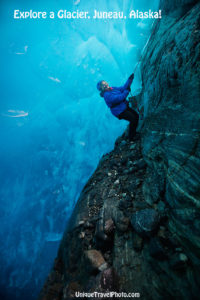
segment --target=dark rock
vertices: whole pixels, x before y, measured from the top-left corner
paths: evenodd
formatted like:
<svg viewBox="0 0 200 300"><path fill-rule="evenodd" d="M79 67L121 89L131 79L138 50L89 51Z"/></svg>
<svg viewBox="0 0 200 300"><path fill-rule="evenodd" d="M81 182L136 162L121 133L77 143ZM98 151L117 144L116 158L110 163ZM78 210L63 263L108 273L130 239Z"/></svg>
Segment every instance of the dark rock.
<svg viewBox="0 0 200 300"><path fill-rule="evenodd" d="M63 263L61 259L56 258L54 261L54 270L60 273L61 273L62 269L62 267Z"/></svg>
<svg viewBox="0 0 200 300"><path fill-rule="evenodd" d="M141 251L143 246L143 240L138 234L134 233L133 238L133 248L137 251Z"/></svg>
<svg viewBox="0 0 200 300"><path fill-rule="evenodd" d="M167 259L167 254L164 248L157 237L150 239L149 247L149 251L150 255L156 259L160 260L164 260Z"/></svg>
<svg viewBox="0 0 200 300"><path fill-rule="evenodd" d="M94 273L96 271L101 271L105 270L108 266L103 257L100 251L98 251L94 249L90 250L88 250L84 251L85 259L85 267L88 271L90 273Z"/></svg>
<svg viewBox="0 0 200 300"><path fill-rule="evenodd" d="M104 230L105 232L108 236L112 234L115 228L113 220L111 218L109 219L105 222Z"/></svg>
<svg viewBox="0 0 200 300"><path fill-rule="evenodd" d="M120 137L116 139L115 143L115 147L119 147L118 146L122 140L122 138Z"/></svg>
<svg viewBox="0 0 200 300"><path fill-rule="evenodd" d="M105 270L101 273L101 286L103 290L108 291L118 291L119 289L119 278L114 268L112 267Z"/></svg>
<svg viewBox="0 0 200 300"><path fill-rule="evenodd" d="M129 174L133 173L137 170L135 169L137 168L131 167L127 170L126 169L126 173Z"/></svg>
<svg viewBox="0 0 200 300"><path fill-rule="evenodd" d="M91 293L95 291L96 292L103 293L111 291L119 291L119 277L117 274L117 273L113 267L109 268L106 269L95 276L90 276L90 277L84 290L84 291L91 292ZM89 298L93 300L97 298L99 298L94 296ZM112 299L107 297L106 297L105 299Z"/></svg>
<svg viewBox="0 0 200 300"><path fill-rule="evenodd" d="M133 162L129 160L127 163L127 166L128 168L132 166Z"/></svg>
<svg viewBox="0 0 200 300"><path fill-rule="evenodd" d="M100 160L99 162L99 166L103 164L106 160L108 160L109 157L108 154L104 154Z"/></svg>
<svg viewBox="0 0 200 300"><path fill-rule="evenodd" d="M167 239L168 238L166 228L164 226L160 226L159 230L157 234L157 236L163 239Z"/></svg>
<svg viewBox="0 0 200 300"><path fill-rule="evenodd" d="M70 299L75 297L76 292L80 292L81 291L81 287L79 283L76 281L72 281L68 283L63 290L63 295L64 299Z"/></svg>
<svg viewBox="0 0 200 300"><path fill-rule="evenodd" d="M133 144L130 146L130 150L135 150L136 148L136 144Z"/></svg>
<svg viewBox="0 0 200 300"><path fill-rule="evenodd" d="M148 206L146 202L138 202L134 201L134 209L135 207L138 211L138 208L140 210L144 209L148 209L149 206Z"/></svg>
<svg viewBox="0 0 200 300"><path fill-rule="evenodd" d="M104 233L106 232L100 231L98 233L97 231L94 237L94 243L95 247L99 250L105 251L110 248L110 246L112 242L108 236L108 235Z"/></svg>
<svg viewBox="0 0 200 300"><path fill-rule="evenodd" d="M147 164L144 159L141 159L137 161L133 164L133 166L135 170L140 170L146 168Z"/></svg>
<svg viewBox="0 0 200 300"><path fill-rule="evenodd" d="M114 186L118 186L120 183L118 179L114 182Z"/></svg>
<svg viewBox="0 0 200 300"><path fill-rule="evenodd" d="M111 170L112 168L117 169L118 167L118 165L116 161L114 160L112 161L110 161L110 166Z"/></svg>
<svg viewBox="0 0 200 300"><path fill-rule="evenodd" d="M148 172L148 176L146 176L146 178L143 184L143 192L145 199L146 202L151 205L155 203L156 203L163 198L165 191L165 176L164 171L159 170L159 168L155 169L157 170L151 169L149 169Z"/></svg>
<svg viewBox="0 0 200 300"><path fill-rule="evenodd" d="M128 198L122 199L121 199L118 205L118 207L120 210L124 210L133 206L132 200L131 199L127 197Z"/></svg>
<svg viewBox="0 0 200 300"><path fill-rule="evenodd" d="M94 228L94 224L90 223L92 222L87 221L86 222L83 227L86 229L86 228L90 228L90 229Z"/></svg>
<svg viewBox="0 0 200 300"><path fill-rule="evenodd" d="M92 225L95 225L97 221L98 221L102 218L98 216L95 216L90 219L90 223L92 223Z"/></svg>
<svg viewBox="0 0 200 300"><path fill-rule="evenodd" d="M118 231L123 232L127 231L127 230L129 226L130 221L129 218L125 217L123 213L121 211L117 211L116 215L115 216L115 220L114 218L116 228Z"/></svg>
<svg viewBox="0 0 200 300"><path fill-rule="evenodd" d="M135 182L136 186L138 187L141 183L142 182L140 178L137 178Z"/></svg>
<svg viewBox="0 0 200 300"><path fill-rule="evenodd" d="M164 214L166 210L166 206L164 202L162 201L160 201L157 205L157 207L158 211L162 214Z"/></svg>
<svg viewBox="0 0 200 300"><path fill-rule="evenodd" d="M123 174L129 174L130 172L130 170L128 169L124 170L123 169Z"/></svg>
<svg viewBox="0 0 200 300"><path fill-rule="evenodd" d="M132 225L134 230L138 233L144 235L149 235L153 233L157 228L159 224L160 220L160 217L158 213L153 209L148 208L146 209L137 211L132 215L131 222Z"/></svg>
<svg viewBox="0 0 200 300"><path fill-rule="evenodd" d="M118 173L123 173L123 169L124 170L121 166L119 169L118 167Z"/></svg>
<svg viewBox="0 0 200 300"><path fill-rule="evenodd" d="M188 261L188 259L186 255L182 253L174 253L176 254L172 254L174 255L170 257L170 265L172 269L177 270L184 270L182 269L186 268Z"/></svg>
<svg viewBox="0 0 200 300"><path fill-rule="evenodd" d="M105 229L104 219L103 216L97 221L96 226L96 227L94 235L94 244L96 249L100 250L105 251L111 247L112 247L113 240L113 236L112 234L108 235L106 234ZM107 223L106 228L110 225L108 224ZM110 228L111 230L112 225L110 224L111 227Z"/></svg>
<svg viewBox="0 0 200 300"><path fill-rule="evenodd" d="M130 220L126 217L124 217L124 218L120 220L121 221L117 223L116 226L119 231L123 232L127 231L127 228L128 230Z"/></svg>
<svg viewBox="0 0 200 300"><path fill-rule="evenodd" d="M127 163L127 157L126 157L122 159L121 160L121 164L124 165Z"/></svg>
<svg viewBox="0 0 200 300"><path fill-rule="evenodd" d="M108 250L108 251L104 253L104 257L106 261L109 265L112 265L113 260L111 251Z"/></svg>
<svg viewBox="0 0 200 300"><path fill-rule="evenodd" d="M199 0L168 1L162 0L160 5L164 17L154 24L153 33L144 54L142 64L142 78L145 83L140 99L139 105L144 107L145 116L140 129L142 136L141 144L143 156L148 164L145 183L145 200L151 206L163 200L167 208L157 207L160 213L167 209L169 234L161 239L162 243L173 250L177 248L187 249L186 254L190 259L191 268L186 266L188 277L183 273L181 277L181 283L176 274L172 278L173 270L165 267L166 276L165 283L159 282L156 290L160 290L158 298L163 298L166 292L170 294L167 298L185 299L196 299L199 294L200 281L198 277L200 245L199 238L199 217L195 214L199 211L200 203L199 192L200 162L199 158L200 148L199 138L200 126L199 120L200 102L200 90L199 86L200 70L200 25L199 21L200 15L200 4ZM170 264L179 266L177 254Z"/></svg>
<svg viewBox="0 0 200 300"><path fill-rule="evenodd" d="M120 144L120 146L123 146L127 145L127 141L123 140L122 140Z"/></svg>
<svg viewBox="0 0 200 300"><path fill-rule="evenodd" d="M197 2L198 4L198 0L183 0L181 1L177 0L171 1L170 6L168 2L169 1L161 0L160 6L161 4L161 8L162 6L163 15L168 14L166 15L171 15L174 17L180 18L182 16L187 13L187 11L193 7Z"/></svg>
<svg viewBox="0 0 200 300"><path fill-rule="evenodd" d="M130 151L129 157L132 159L134 159L136 155L136 151L132 151L134 150ZM134 143L134 145L135 145L135 144Z"/></svg>

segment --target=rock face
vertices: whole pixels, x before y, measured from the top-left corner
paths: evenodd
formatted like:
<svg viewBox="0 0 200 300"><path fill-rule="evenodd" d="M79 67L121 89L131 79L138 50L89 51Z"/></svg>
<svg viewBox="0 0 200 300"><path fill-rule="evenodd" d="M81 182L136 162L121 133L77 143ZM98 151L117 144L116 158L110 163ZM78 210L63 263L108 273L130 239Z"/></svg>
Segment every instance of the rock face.
<svg viewBox="0 0 200 300"><path fill-rule="evenodd" d="M53 267L39 296L38 300L57 300L72 299L76 292L104 292L111 291L140 293L141 299L198 299L200 290L200 279L199 275L200 263L200 164L200 151L199 138L200 122L199 118L200 102L200 1L184 1L161 1L164 14L162 19L155 23L152 36L145 51L142 64L143 90L138 100L144 111L144 116L139 128L142 138L131 144L125 140L126 133L117 140L113 151L102 157L96 170L84 188L77 203L65 232ZM130 300L140 295L135 294ZM121 296L116 299L125 299Z"/></svg>
<svg viewBox="0 0 200 300"><path fill-rule="evenodd" d="M188 270L185 274L187 284L194 292L198 281L196 272L200 266L200 244L199 237L200 231L199 214L200 200L200 181L199 177L200 163L200 120L199 115L200 105L200 1L182 1L184 6L180 6L180 1L173 1L172 9L166 0L164 6L166 12L169 10L174 11L172 15L164 15L163 19L155 25L155 31L149 43L143 58L142 73L144 87L139 103L143 105L145 117L141 126L142 140L142 153L148 165L147 172L150 176L144 181L143 189L146 201L152 206L162 200L168 210L168 229L171 235L175 236L187 254L192 271L189 276ZM164 289L163 284L159 283L159 288ZM185 12L186 7L190 9ZM184 298L184 287L182 293Z"/></svg>
<svg viewBox="0 0 200 300"><path fill-rule="evenodd" d="M132 217L131 220L132 225L135 231L139 234L143 236L147 235L147 236L152 234L153 231L156 230L160 220L160 217L156 210L149 208L141 210L135 212Z"/></svg>

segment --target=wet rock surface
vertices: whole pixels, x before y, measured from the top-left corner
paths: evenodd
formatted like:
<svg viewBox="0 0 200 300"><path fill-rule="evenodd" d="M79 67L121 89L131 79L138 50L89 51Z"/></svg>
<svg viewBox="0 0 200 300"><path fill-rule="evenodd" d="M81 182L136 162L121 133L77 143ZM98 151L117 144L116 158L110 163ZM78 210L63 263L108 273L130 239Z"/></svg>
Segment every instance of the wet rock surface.
<svg viewBox="0 0 200 300"><path fill-rule="evenodd" d="M153 231L155 231L156 230L158 226L160 221L160 217L156 210L149 208L146 209L137 211L132 215L131 222L133 228L137 233L145 236L146 235L151 235Z"/></svg>
<svg viewBox="0 0 200 300"><path fill-rule="evenodd" d="M200 264L200 244L199 239L200 229L199 196L200 186L199 177L200 163L199 132L200 88L199 84L200 56L200 4L195 1L162 1L165 13L161 21L156 22L152 37L145 51L142 65L143 91L138 99L144 111L144 118L140 126L141 138L131 143L127 142L125 133L117 139L113 151L103 156L96 170L85 186L79 198L62 239L54 265L39 296L38 300L56 300L73 299L76 292L104 292L111 291L140 293L140 299L198 299L200 288L199 270ZM167 15L171 4L174 8L174 15ZM120 296L116 299L126 299ZM148 102L145 100L148 94Z"/></svg>
<svg viewBox="0 0 200 300"><path fill-rule="evenodd" d="M147 163L146 176L143 186L145 201L152 207L156 206L162 217L167 216L168 220L167 232L163 229L158 232L159 237L151 241L148 251L152 258L164 257L158 264L163 264L167 254L171 269L176 272L177 276L167 267L157 267L163 275L164 280L158 280L156 289L161 291L157 295L162 294L177 299L196 299L195 292L199 291L200 282L197 275L200 264L200 246L199 239L200 227L199 218L200 196L200 182L199 178L200 162L200 125L199 121L200 101L200 47L200 4L199 0L171 1L162 0L163 18L154 24L153 34L145 51L142 64L142 75L144 86L139 102L144 111L144 117L140 127L142 139L141 145L143 157ZM172 248L176 252L179 247L176 243L180 245L188 259L182 260L180 254L170 252ZM154 285L155 280L152 276L149 282ZM181 284L179 275L182 271L183 279ZM174 277L174 287L172 282Z"/></svg>
<svg viewBox="0 0 200 300"><path fill-rule="evenodd" d="M143 208L149 207L143 196L142 185L145 177L146 169L146 163L141 162L141 141L130 142L124 141L124 134L116 143L114 150L103 157L94 173L84 188L74 210L60 246L56 260L56 265L60 267L55 270L55 266L48 278L40 295L40 299L52 299L52 274L56 273L60 280L58 284L62 285L63 291L62 297L58 295L56 299L71 299L73 297L75 290L87 292L97 291L101 292L114 291L141 292L140 279L146 276L142 274L136 279L137 270L141 267L142 261L141 251L143 246L144 241L131 226L131 219L134 213ZM141 167L137 168L129 174L124 174L123 171L130 168L130 163L135 165L139 162ZM135 203L140 203L139 208ZM135 283L133 287L132 283L133 279Z"/></svg>

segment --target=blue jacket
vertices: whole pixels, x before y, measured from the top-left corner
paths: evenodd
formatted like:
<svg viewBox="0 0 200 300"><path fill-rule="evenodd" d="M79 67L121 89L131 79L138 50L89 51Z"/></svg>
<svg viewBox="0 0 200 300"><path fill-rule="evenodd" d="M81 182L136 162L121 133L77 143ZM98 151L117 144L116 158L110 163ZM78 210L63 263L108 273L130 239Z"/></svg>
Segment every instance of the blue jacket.
<svg viewBox="0 0 200 300"><path fill-rule="evenodd" d="M128 79L124 85L120 87L112 87L108 90L100 94L104 99L107 105L110 109L112 114L116 117L126 109L128 105L128 101L126 99L129 93L129 90L126 89L131 86L132 80L130 79ZM114 107L111 106L114 105Z"/></svg>

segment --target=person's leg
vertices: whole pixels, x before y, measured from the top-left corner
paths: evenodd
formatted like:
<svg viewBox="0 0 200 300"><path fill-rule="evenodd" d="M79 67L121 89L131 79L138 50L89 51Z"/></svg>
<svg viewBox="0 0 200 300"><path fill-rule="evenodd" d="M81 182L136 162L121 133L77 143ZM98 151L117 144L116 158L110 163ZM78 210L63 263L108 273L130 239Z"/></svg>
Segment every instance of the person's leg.
<svg viewBox="0 0 200 300"><path fill-rule="evenodd" d="M132 140L136 133L136 129L138 124L139 116L133 109L129 108L127 109L119 115L118 116L119 119L124 119L130 122L129 127L129 140Z"/></svg>
<svg viewBox="0 0 200 300"><path fill-rule="evenodd" d="M131 115L133 115L135 120L130 122L130 130L129 135L130 133L130 139L132 139L136 134L136 130L138 123L139 119L139 115L136 111L129 107L126 109L133 114Z"/></svg>

